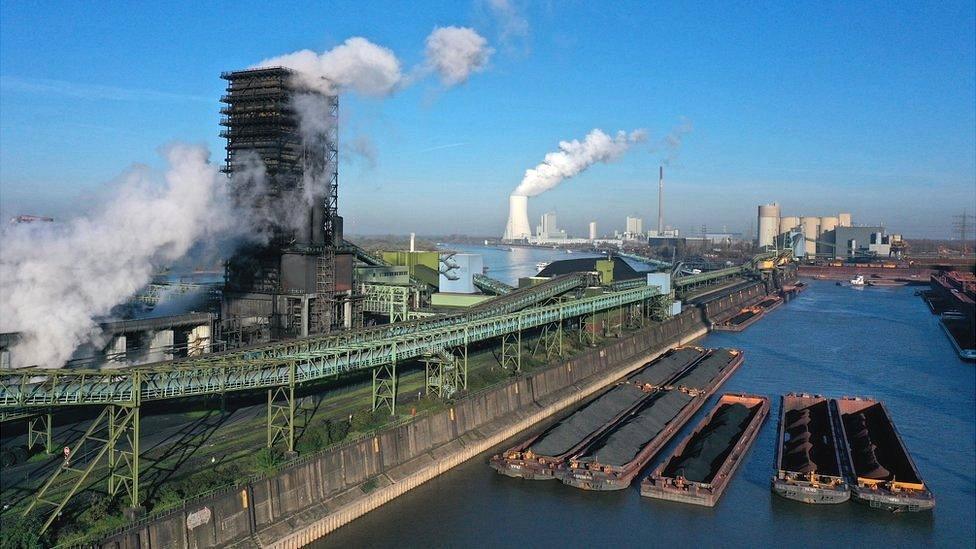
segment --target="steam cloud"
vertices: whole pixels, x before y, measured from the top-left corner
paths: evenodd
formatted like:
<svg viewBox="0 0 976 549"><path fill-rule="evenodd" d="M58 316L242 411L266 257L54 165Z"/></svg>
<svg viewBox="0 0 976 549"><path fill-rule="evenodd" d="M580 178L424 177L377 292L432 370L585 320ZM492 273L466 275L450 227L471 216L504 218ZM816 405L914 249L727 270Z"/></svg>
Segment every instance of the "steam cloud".
<svg viewBox="0 0 976 549"><path fill-rule="evenodd" d="M468 28L450 26L437 28L426 38L426 56L432 68L437 71L443 84L450 86L464 83L472 73L484 70L493 51L487 44L487 40L472 29Z"/></svg>
<svg viewBox="0 0 976 549"><path fill-rule="evenodd" d="M377 45L362 37L353 37L331 50L319 54L310 50L304 50L268 59L259 63L254 67L271 67L282 66L298 72L298 78L305 87L329 95L333 95L346 91L352 91L369 96L381 96L393 93L400 84L403 78L400 61L390 49Z"/></svg>
<svg viewBox="0 0 976 549"><path fill-rule="evenodd" d="M169 166L161 181L146 168L133 168L122 180L111 200L95 213L60 224L13 224L0 232L0 333L19 332L20 338L11 353L12 366L62 367L78 346L100 339L96 318L103 317L150 282L153 273L182 259L194 249L238 244L241 240L266 241L276 224L298 230L309 227L308 206L319 202L327 187L328 163L323 153L321 164L306 170L301 192L268 200L265 168L257 154L243 157L229 183L208 160L207 149L177 143L163 152ZM351 92L369 96L388 96L413 82L404 76L401 63L391 50L357 36L322 54L304 50L262 61L256 67L282 66L296 70L299 84L308 90L330 95ZM485 39L469 28L449 27L435 29L427 39L427 60L420 75L436 71L446 85L463 84L472 73L484 70L492 51ZM328 147L332 120L327 99L313 92L295 95L291 104L298 116L304 144L311 149ZM369 141L363 138L353 144L356 151L370 159L376 155Z"/></svg>
<svg viewBox="0 0 976 549"><path fill-rule="evenodd" d="M98 337L98 328L94 318L105 315L148 283L156 269L173 263L186 255L198 242L226 238L237 226L223 181L214 166L208 162L208 152L202 147L176 144L163 152L169 166L161 183L147 168L133 168L122 180L113 199L97 213L61 224L26 224L8 226L0 235L0 332L20 332L20 339L10 354L14 367L33 365L58 367L68 360L76 347Z"/></svg>
<svg viewBox="0 0 976 549"><path fill-rule="evenodd" d="M559 151L546 154L544 161L535 167L527 170L520 185L512 192L512 196L535 196L555 187L568 178L574 177L598 162L609 163L617 159L630 149L632 145L646 140L646 132L642 128L628 133L620 131L612 137L599 129L594 129L583 140L563 141L559 143Z"/></svg>

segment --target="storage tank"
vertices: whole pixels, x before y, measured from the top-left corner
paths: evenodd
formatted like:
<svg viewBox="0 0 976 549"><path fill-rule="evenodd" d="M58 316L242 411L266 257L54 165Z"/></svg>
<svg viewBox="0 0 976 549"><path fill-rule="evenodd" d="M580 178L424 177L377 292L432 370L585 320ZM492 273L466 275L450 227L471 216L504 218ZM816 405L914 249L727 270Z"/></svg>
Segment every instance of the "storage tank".
<svg viewBox="0 0 976 549"><path fill-rule="evenodd" d="M829 254L831 257L836 256L835 247L829 244L837 241L833 232L839 224L839 218L832 216L825 216L820 218L820 225L818 231L818 240L824 244L819 244L817 248L818 254Z"/></svg>
<svg viewBox="0 0 976 549"><path fill-rule="evenodd" d="M805 216L800 218L804 243L805 256L812 258L816 256L816 241L819 235L818 232L820 217Z"/></svg>
<svg viewBox="0 0 976 549"><path fill-rule="evenodd" d="M796 216L785 216L780 219L779 232L781 234L785 234L796 228L800 226L800 218Z"/></svg>
<svg viewBox="0 0 976 549"><path fill-rule="evenodd" d="M852 217L850 213L839 213L837 217L838 221L838 226L843 227L852 227Z"/></svg>
<svg viewBox="0 0 976 549"><path fill-rule="evenodd" d="M758 236L757 241L760 248L768 246L773 246L779 229L780 207L775 203L760 205L758 209Z"/></svg>

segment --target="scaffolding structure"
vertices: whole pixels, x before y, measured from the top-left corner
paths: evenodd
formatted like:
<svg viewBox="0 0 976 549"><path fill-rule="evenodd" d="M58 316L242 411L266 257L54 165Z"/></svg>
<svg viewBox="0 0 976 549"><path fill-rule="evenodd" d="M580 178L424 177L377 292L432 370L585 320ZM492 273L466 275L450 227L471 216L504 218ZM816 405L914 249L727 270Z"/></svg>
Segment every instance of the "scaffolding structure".
<svg viewBox="0 0 976 549"><path fill-rule="evenodd" d="M231 190L238 199L251 202L242 206L265 210L272 221L262 229L270 237L267 245L239 251L227 264L225 271L225 298L222 311L227 326L267 325L259 337L278 339L330 332L337 324L342 311L336 305L336 247L342 240L342 223L338 213L338 97L299 87L292 70L280 66L222 73L221 78L228 81L226 94L222 96L221 137L226 138L226 157L222 171L230 177Z"/></svg>

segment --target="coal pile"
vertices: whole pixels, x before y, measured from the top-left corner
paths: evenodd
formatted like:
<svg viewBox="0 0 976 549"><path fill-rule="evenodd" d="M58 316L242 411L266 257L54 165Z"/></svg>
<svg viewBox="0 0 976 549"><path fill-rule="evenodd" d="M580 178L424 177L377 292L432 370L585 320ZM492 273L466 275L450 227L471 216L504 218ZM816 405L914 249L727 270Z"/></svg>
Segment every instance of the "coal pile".
<svg viewBox="0 0 976 549"><path fill-rule="evenodd" d="M689 481L704 483L710 482L745 429L752 415L752 409L741 404L724 404L712 417L711 421L702 430L695 434L679 456L674 456L664 471L664 476L675 478L680 476Z"/></svg>

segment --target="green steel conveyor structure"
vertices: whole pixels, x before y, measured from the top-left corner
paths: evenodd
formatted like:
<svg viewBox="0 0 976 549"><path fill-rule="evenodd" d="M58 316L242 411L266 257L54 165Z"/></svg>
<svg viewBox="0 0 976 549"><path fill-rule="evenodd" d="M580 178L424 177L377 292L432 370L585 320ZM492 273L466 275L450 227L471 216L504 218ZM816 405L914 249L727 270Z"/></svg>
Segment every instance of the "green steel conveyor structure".
<svg viewBox="0 0 976 549"><path fill-rule="evenodd" d="M480 290L485 293L492 295L507 295L516 289L512 286L483 274L473 274L473 284Z"/></svg>
<svg viewBox="0 0 976 549"><path fill-rule="evenodd" d="M576 273L559 276L530 288L516 289L457 314L436 315L420 319L324 336L316 336L123 369L102 370L29 368L0 372L0 412L3 420L28 419L34 439L49 451L53 445L44 437L51 434L51 412L78 406L102 406L101 412L67 454L78 459L65 458L34 496L24 514L38 509L46 514L45 531L77 492L83 488L98 463L108 461L110 494L123 491L134 509L139 506L139 410L142 403L250 391L267 391L268 446L283 443L290 453L295 449L296 386L359 371L372 371L373 409L386 408L395 413L398 363L415 359L427 363L427 391L448 397L467 387L467 345L498 338L502 341L502 366L520 369L523 331L540 328L546 353L561 354L564 323L578 319L580 326L593 325L595 314L615 311L632 316L648 314L657 300L672 298L655 286L641 286L584 297L585 288L595 285L597 273ZM83 451L86 444L96 445L96 452Z"/></svg>

